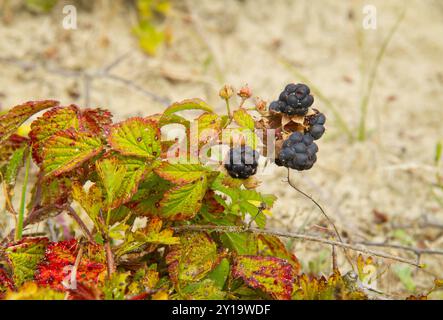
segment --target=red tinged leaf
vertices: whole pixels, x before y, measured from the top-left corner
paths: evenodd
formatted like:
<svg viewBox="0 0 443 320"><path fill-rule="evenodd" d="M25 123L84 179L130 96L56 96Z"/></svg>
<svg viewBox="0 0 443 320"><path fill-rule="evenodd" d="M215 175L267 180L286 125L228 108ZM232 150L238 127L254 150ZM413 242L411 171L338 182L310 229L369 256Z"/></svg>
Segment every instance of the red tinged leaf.
<svg viewBox="0 0 443 320"><path fill-rule="evenodd" d="M57 290L66 290L70 280L71 272L76 260L79 250L79 245L77 240L73 239L68 241L55 242L48 245L44 259L38 266L35 278L38 284L42 286L48 286ZM103 248L96 244L87 244L83 246L83 253L77 269L76 278L78 283L85 285L91 284L95 284L102 279L103 274L106 270L105 261L105 256Z"/></svg>
<svg viewBox="0 0 443 320"><path fill-rule="evenodd" d="M30 140L28 138L20 136L16 134L12 134L10 137L1 144L0 145L0 163L6 161L8 161L14 152L28 144Z"/></svg>
<svg viewBox="0 0 443 320"><path fill-rule="evenodd" d="M105 109L97 108L95 109L87 109L83 111L80 116L80 121L82 129L89 132L99 135L101 134L105 135L109 133L110 127L112 124L112 113Z"/></svg>
<svg viewBox="0 0 443 320"><path fill-rule="evenodd" d="M45 109L51 108L57 106L60 102L53 100L45 100L41 101L30 101L20 105L14 107L8 112L0 117L0 144L7 140L13 133L15 133L19 126L23 123L33 115Z"/></svg>
<svg viewBox="0 0 443 320"><path fill-rule="evenodd" d="M275 299L284 300L290 300L293 289L294 277L294 268L285 260L273 257L268 257L244 255L236 257L232 272L233 278L241 278L250 287L254 289L259 289L270 295Z"/></svg>
<svg viewBox="0 0 443 320"><path fill-rule="evenodd" d="M0 294L8 290L13 290L14 288L14 284L12 280L9 276L4 269L0 268Z"/></svg>
<svg viewBox="0 0 443 320"><path fill-rule="evenodd" d="M223 213L225 211L225 207L215 198L216 196L215 192L212 190L208 190L205 195L204 198L203 202L204 204L207 208L208 212L215 215Z"/></svg>
<svg viewBox="0 0 443 320"><path fill-rule="evenodd" d="M36 163L41 163L43 156L43 145L46 140L58 132L72 128L74 130L79 130L79 123L78 116L80 112L76 106L72 105L68 107L57 107L45 112L42 116L33 121L31 125L31 130L29 134L32 142L33 158Z"/></svg>
<svg viewBox="0 0 443 320"><path fill-rule="evenodd" d="M265 247L261 249L261 255L272 256L287 260L294 268L295 275L299 273L301 269L300 263L294 254L287 249L282 241L278 237L270 235L259 235L258 238Z"/></svg>
<svg viewBox="0 0 443 320"><path fill-rule="evenodd" d="M112 123L112 114L108 111L100 108L94 109L87 109L82 111L75 105L71 105L67 107L56 107L46 112L40 117L35 120L31 125L31 130L29 134L32 141L33 149L33 157L37 164L43 160L43 146L46 140L59 132L70 129L73 131L87 132L98 136L107 134Z"/></svg>

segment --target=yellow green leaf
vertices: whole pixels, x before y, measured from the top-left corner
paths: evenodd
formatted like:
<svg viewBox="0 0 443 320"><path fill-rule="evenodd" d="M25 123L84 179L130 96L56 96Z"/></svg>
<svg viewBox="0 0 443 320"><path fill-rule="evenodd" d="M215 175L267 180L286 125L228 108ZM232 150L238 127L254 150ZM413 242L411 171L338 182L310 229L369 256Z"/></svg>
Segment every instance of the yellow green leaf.
<svg viewBox="0 0 443 320"><path fill-rule="evenodd" d="M53 290L49 288L44 287L40 287L34 282L28 282L21 286L18 291L11 291L6 294L5 300L64 300L65 294L66 293Z"/></svg>
<svg viewBox="0 0 443 320"><path fill-rule="evenodd" d="M109 143L113 149L124 155L130 155L143 157L151 159L156 158L160 155L161 148L160 139L160 131L156 122L148 119L139 118L135 117L114 125L111 129L108 139Z"/></svg>
<svg viewBox="0 0 443 320"><path fill-rule="evenodd" d="M212 107L202 100L197 98L193 99L190 99L184 100L180 102L177 102L168 107L164 112L164 116L169 116L169 115L180 111L189 110L201 110L212 113L213 111Z"/></svg>
<svg viewBox="0 0 443 320"><path fill-rule="evenodd" d="M167 191L160 203L161 211L161 216L173 220L186 220L196 216L202 205L202 200L206 192L208 185L207 178L204 176L187 184L174 187Z"/></svg>
<svg viewBox="0 0 443 320"><path fill-rule="evenodd" d="M255 122L251 115L244 109L239 109L235 111L234 110L233 116L234 120L239 126L250 130L254 130L255 124Z"/></svg>
<svg viewBox="0 0 443 320"><path fill-rule="evenodd" d="M33 279L36 267L45 256L45 250L48 243L49 242L47 238L24 238L23 240L7 245L6 254L13 270L13 278L16 287L19 287L25 282Z"/></svg>
<svg viewBox="0 0 443 320"><path fill-rule="evenodd" d="M46 141L43 146L44 149L42 166L46 175L56 175L56 176L69 171L79 166L88 160L97 155L104 149L100 138L87 133L70 130L60 132L48 139Z"/></svg>
<svg viewBox="0 0 443 320"><path fill-rule="evenodd" d="M181 287L184 283L198 281L204 278L217 264L217 248L215 242L210 238L208 234L201 232L195 233L190 231L189 233L185 233L180 236L180 244L173 247L166 257L166 262L168 265L169 276L176 286Z"/></svg>
<svg viewBox="0 0 443 320"><path fill-rule="evenodd" d="M198 164L180 163L175 163L163 162L159 167L154 170L156 174L164 179L176 184L180 184L189 183L206 176L210 171L209 169L202 166Z"/></svg>

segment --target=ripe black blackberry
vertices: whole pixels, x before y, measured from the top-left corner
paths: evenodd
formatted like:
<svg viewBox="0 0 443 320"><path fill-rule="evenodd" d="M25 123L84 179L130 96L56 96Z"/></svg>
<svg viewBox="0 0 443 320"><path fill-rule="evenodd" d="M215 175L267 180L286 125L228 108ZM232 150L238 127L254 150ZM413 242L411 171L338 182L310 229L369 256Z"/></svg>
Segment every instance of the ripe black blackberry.
<svg viewBox="0 0 443 320"><path fill-rule="evenodd" d="M310 126L308 132L314 139L315 140L317 140L321 138L325 131L325 127L324 125L326 121L326 116L322 113L318 113L316 114L310 118L309 122Z"/></svg>
<svg viewBox="0 0 443 320"><path fill-rule="evenodd" d="M230 176L234 178L242 179L246 179L253 175L257 172L258 162L260 155L257 151L248 146L241 146L239 147L231 148L228 155L224 165Z"/></svg>
<svg viewBox="0 0 443 320"><path fill-rule="evenodd" d="M314 141L314 138L309 134L303 134L299 132L294 132L288 139L284 141L283 145L278 157L275 161L277 165L301 171L310 169L316 161L317 159L316 153L318 152L318 147Z"/></svg>
<svg viewBox="0 0 443 320"><path fill-rule="evenodd" d="M269 109L275 112L280 112L291 116L294 115L299 115L303 116L308 112L308 108L313 104L314 100L313 96L310 94L310 90L308 86L304 84L295 84L291 83L286 86L283 92L280 93L278 101L271 102Z"/></svg>

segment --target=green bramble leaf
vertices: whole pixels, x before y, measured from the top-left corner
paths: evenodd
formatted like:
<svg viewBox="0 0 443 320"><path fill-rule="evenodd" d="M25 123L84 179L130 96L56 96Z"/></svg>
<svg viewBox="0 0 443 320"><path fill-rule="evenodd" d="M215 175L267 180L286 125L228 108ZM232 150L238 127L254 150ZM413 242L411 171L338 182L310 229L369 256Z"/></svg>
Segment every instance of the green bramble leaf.
<svg viewBox="0 0 443 320"><path fill-rule="evenodd" d="M130 272L116 272L111 275L110 279L107 279L104 284L103 288L104 300L124 300L126 291L129 283Z"/></svg>
<svg viewBox="0 0 443 320"><path fill-rule="evenodd" d="M171 188L172 184L169 182L161 178L153 172L148 174L144 180L140 184L136 194L132 197L131 202L125 204L137 213L137 214L145 216L159 216L161 213L160 202L163 198L164 194Z"/></svg>
<svg viewBox="0 0 443 320"><path fill-rule="evenodd" d="M155 121L136 117L114 125L111 127L108 141L112 148L124 155L130 155L153 159L159 157L161 152L160 135L160 131Z"/></svg>
<svg viewBox="0 0 443 320"><path fill-rule="evenodd" d="M222 140L224 144L238 146L242 145L249 146L253 149L256 150L261 142L259 137L257 135L254 130L247 129L242 127L240 128L227 128L223 130L222 135Z"/></svg>
<svg viewBox="0 0 443 320"><path fill-rule="evenodd" d="M0 144L4 143L12 134L16 132L20 125L33 115L45 109L51 108L56 106L60 103L58 101L50 100L45 100L43 101L30 101L18 106L13 107L10 111L5 114L0 116Z"/></svg>
<svg viewBox="0 0 443 320"><path fill-rule="evenodd" d="M251 115L244 109L239 109L235 111L234 110L233 116L234 120L239 126L250 130L254 130L255 126L255 122Z"/></svg>
<svg viewBox="0 0 443 320"><path fill-rule="evenodd" d="M75 130L79 130L79 122L78 117L79 109L73 105L68 107L55 107L48 111L31 123L31 130L29 134L31 140L33 152L33 157L36 163L41 163L43 156L43 150L42 150L44 142L58 132L72 128Z"/></svg>
<svg viewBox="0 0 443 320"><path fill-rule="evenodd" d="M69 130L59 132L52 137L46 140L43 146L44 150L44 158L42 164L43 170L47 176L53 175L57 176L61 174L72 170L98 154L104 149L100 138L89 133L77 132Z"/></svg>
<svg viewBox="0 0 443 320"><path fill-rule="evenodd" d="M180 238L173 236L173 230L168 228L162 230L163 222L162 220L156 217L152 217L149 222L145 228L128 233L123 244L119 248L116 253L117 257L131 252L138 251L143 247L145 252L149 252L156 248L157 245L174 245L180 243ZM149 248L146 246L152 246Z"/></svg>
<svg viewBox="0 0 443 320"><path fill-rule="evenodd" d="M256 255L258 252L258 245L256 235L248 233L241 233L227 232L219 236L224 246L235 252L240 255Z"/></svg>
<svg viewBox="0 0 443 320"><path fill-rule="evenodd" d="M49 242L47 238L25 238L18 242L9 244L5 252L13 271L13 279L16 287L20 287L25 282L33 279L37 266L44 257L46 248Z"/></svg>
<svg viewBox="0 0 443 320"><path fill-rule="evenodd" d="M77 201L97 227L99 224L97 218L100 212L100 209L104 207L103 201L103 197L101 188L94 184L90 187L88 191L84 190L83 186L77 182L72 185L72 195L74 200Z"/></svg>
<svg viewBox="0 0 443 320"><path fill-rule="evenodd" d="M233 267L232 274L234 278L242 278L245 283L250 287L255 289L259 289L268 294L275 299L284 300L290 300L293 289L294 275L293 267L285 260L273 257L252 256L246 255L248 256L239 256L235 259L235 263Z"/></svg>
<svg viewBox="0 0 443 320"><path fill-rule="evenodd" d="M114 158L109 158L98 161L96 164L96 168L99 176L103 185L103 188L106 194L105 199L106 207L111 208L114 201L118 198L118 194L123 188L122 186L126 172L126 168L118 164L117 160Z"/></svg>
<svg viewBox="0 0 443 320"><path fill-rule="evenodd" d="M224 286L229 275L230 269L230 264L228 259L224 258L223 258L217 266L208 274L206 278L211 280L214 282L214 286L218 287L219 289L223 289Z"/></svg>
<svg viewBox="0 0 443 320"><path fill-rule="evenodd" d="M189 284L180 290L180 299L193 300L222 300L226 298L226 293L221 290L213 280L209 279L205 279L201 281Z"/></svg>
<svg viewBox="0 0 443 320"><path fill-rule="evenodd" d="M351 284L336 270L334 273L327 278L325 276L317 277L304 274L297 276L294 281L295 289L292 296L293 300L368 300L367 296L355 286Z"/></svg>
<svg viewBox="0 0 443 320"><path fill-rule="evenodd" d="M145 175L156 164L151 164L139 158L123 156L122 155L104 159L97 162L96 167L107 195L107 207L112 208L116 208L130 200L131 198L137 191L139 183Z"/></svg>
<svg viewBox="0 0 443 320"><path fill-rule="evenodd" d="M177 102L168 107L164 112L162 118L170 115L177 112L187 110L202 110L208 112L213 113L213 111L212 107L202 100L197 98L193 99L187 99L180 102Z"/></svg>
<svg viewBox="0 0 443 320"><path fill-rule="evenodd" d="M169 277L177 287L182 287L182 285L191 282L195 282L204 278L217 264L217 247L215 242L211 239L207 233L201 232L196 233L192 232L185 233L180 236L180 245L173 246L166 257L166 262L168 266Z"/></svg>
<svg viewBox="0 0 443 320"><path fill-rule="evenodd" d="M190 219L196 215L202 206L202 200L208 188L208 180L205 176L201 176L200 178L184 185L179 185L172 188L166 192L160 203L161 213L162 217L172 220L186 220Z"/></svg>
<svg viewBox="0 0 443 320"><path fill-rule="evenodd" d="M174 114L165 115L163 114L159 120L159 127L162 127L166 125L173 124L178 124L182 125L187 129L191 128L190 127L190 121L181 116Z"/></svg>
<svg viewBox="0 0 443 320"><path fill-rule="evenodd" d="M199 164L175 163L163 162L159 167L154 170L156 174L162 178L175 184L181 184L190 183L207 175L211 170Z"/></svg>
<svg viewBox="0 0 443 320"><path fill-rule="evenodd" d="M197 118L198 130L198 137L199 145L205 144L212 140L214 140L218 137L220 133L223 128L223 119L215 113L203 113Z"/></svg>

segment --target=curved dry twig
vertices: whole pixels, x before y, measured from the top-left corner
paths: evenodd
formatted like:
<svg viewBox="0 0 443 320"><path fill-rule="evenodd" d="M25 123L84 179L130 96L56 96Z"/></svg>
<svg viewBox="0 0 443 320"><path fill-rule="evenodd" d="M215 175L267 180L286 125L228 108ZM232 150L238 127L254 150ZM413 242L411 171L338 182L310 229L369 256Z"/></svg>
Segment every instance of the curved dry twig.
<svg viewBox="0 0 443 320"><path fill-rule="evenodd" d="M338 230L334 223L326 213L325 211L319 203L312 197L294 185L290 179L290 170L288 167L287 181L290 186L295 190L307 198L315 204L319 209L328 222L333 228L336 236L338 240L342 243L344 243ZM355 270L351 258L345 248L344 250L345 256L347 260L351 266L352 269Z"/></svg>

